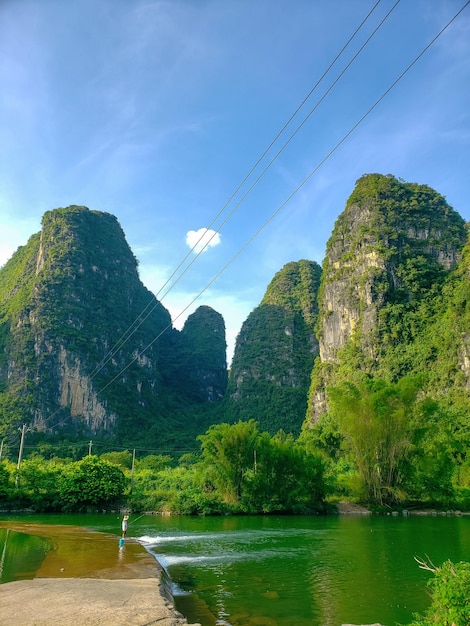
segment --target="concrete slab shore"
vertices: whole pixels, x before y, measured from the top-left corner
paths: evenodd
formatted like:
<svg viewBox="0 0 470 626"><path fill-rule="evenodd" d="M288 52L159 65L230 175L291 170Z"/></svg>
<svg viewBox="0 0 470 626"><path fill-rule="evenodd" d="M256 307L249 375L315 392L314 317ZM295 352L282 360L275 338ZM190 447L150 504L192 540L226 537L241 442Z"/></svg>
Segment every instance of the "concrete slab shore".
<svg viewBox="0 0 470 626"><path fill-rule="evenodd" d="M16 531L46 537L51 543L52 547L34 578L30 580L20 580L0 585L0 626L149 626L187 626L187 620L176 611L172 603L165 595L161 580L161 571L157 562L138 542L128 539L123 549L118 550L118 537L74 527L1 522L1 526Z"/></svg>
<svg viewBox="0 0 470 626"><path fill-rule="evenodd" d="M36 578L32 580L11 582L0 586L0 624L7 626L146 626L157 624L161 626L180 626L189 624L163 597L160 591L159 582L157 578L131 580L127 579L114 580L100 579L68 579Z"/></svg>

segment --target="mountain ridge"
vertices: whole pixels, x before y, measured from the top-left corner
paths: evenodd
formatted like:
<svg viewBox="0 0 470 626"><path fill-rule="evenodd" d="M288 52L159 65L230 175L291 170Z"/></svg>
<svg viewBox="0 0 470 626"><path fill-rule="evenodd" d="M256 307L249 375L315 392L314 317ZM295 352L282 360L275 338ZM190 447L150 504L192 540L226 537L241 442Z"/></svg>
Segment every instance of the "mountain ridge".
<svg viewBox="0 0 470 626"><path fill-rule="evenodd" d="M367 174L359 179L333 229L322 265L305 259L288 263L275 274L258 306L247 317L237 338L231 370L227 370L224 320L221 314L202 304L179 331L173 328L169 312L140 281L137 261L115 216L75 205L45 212L40 233L33 234L0 271L0 435L10 440L19 425L26 423L35 429L35 440L101 437L119 446L140 445L170 449L196 449L196 437L214 423L256 420L272 436L280 430L296 436L329 421L328 388L346 381L357 383L377 377L392 383L410 375L421 380L421 393L441 403L444 411L454 411L463 429L468 420L470 377L470 249L467 225L442 196L428 186L408 183L389 175Z"/></svg>

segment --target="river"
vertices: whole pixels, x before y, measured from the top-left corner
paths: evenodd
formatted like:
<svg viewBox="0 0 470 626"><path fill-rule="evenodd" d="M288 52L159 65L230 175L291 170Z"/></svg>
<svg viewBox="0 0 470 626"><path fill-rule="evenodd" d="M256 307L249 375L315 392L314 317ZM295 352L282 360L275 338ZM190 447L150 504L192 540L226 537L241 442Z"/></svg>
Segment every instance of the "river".
<svg viewBox="0 0 470 626"><path fill-rule="evenodd" d="M430 574L419 568L414 557L429 558L436 566L448 559L470 561L470 516L370 516L366 515L310 516L171 517L146 515L141 517L131 515L128 536L137 538L155 557L169 575L176 606L189 620L207 626L339 626L343 624L369 624L377 622L389 626L410 623L414 612L423 612L430 602L425 587ZM96 516L34 516L26 519L41 523L75 524L106 532L120 533L120 517L111 514ZM25 545L15 552L17 563L19 553L27 555L28 564L21 565L23 572L33 570L44 543L35 539L27 550ZM1 582L15 578L14 572L5 572Z"/></svg>

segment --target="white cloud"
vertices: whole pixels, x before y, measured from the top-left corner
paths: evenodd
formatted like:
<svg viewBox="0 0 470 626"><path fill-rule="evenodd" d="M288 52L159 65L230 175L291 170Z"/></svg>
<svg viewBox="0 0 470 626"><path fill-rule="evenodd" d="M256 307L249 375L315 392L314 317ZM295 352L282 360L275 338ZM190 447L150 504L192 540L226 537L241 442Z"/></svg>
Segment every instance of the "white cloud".
<svg viewBox="0 0 470 626"><path fill-rule="evenodd" d="M186 233L186 243L195 253L206 252L211 247L218 246L221 242L221 238L218 232L207 228L201 228L197 231L191 230Z"/></svg>

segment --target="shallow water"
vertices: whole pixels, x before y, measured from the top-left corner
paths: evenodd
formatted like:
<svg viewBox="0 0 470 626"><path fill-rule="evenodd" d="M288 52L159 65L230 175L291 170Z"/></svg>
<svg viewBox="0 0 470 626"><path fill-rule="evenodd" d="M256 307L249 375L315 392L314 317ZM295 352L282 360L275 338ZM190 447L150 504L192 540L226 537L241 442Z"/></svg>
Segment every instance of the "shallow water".
<svg viewBox="0 0 470 626"><path fill-rule="evenodd" d="M29 579L33 578L51 547L51 543L45 538L22 533L14 530L0 528L0 582L9 582L13 580Z"/></svg>
<svg viewBox="0 0 470 626"><path fill-rule="evenodd" d="M379 622L387 626L410 623L414 612L423 612L429 601L425 587L429 574L419 569L413 557L430 558L436 565L446 560L470 560L470 517L386 517L364 516L310 517L232 517L200 518L149 516L131 516L128 535L139 540L164 568L170 577L177 608L193 622L198 621L204 626L224 625L239 626L336 626L346 623L361 624ZM95 516L34 516L34 522L74 524L119 535L121 519L116 515Z"/></svg>

